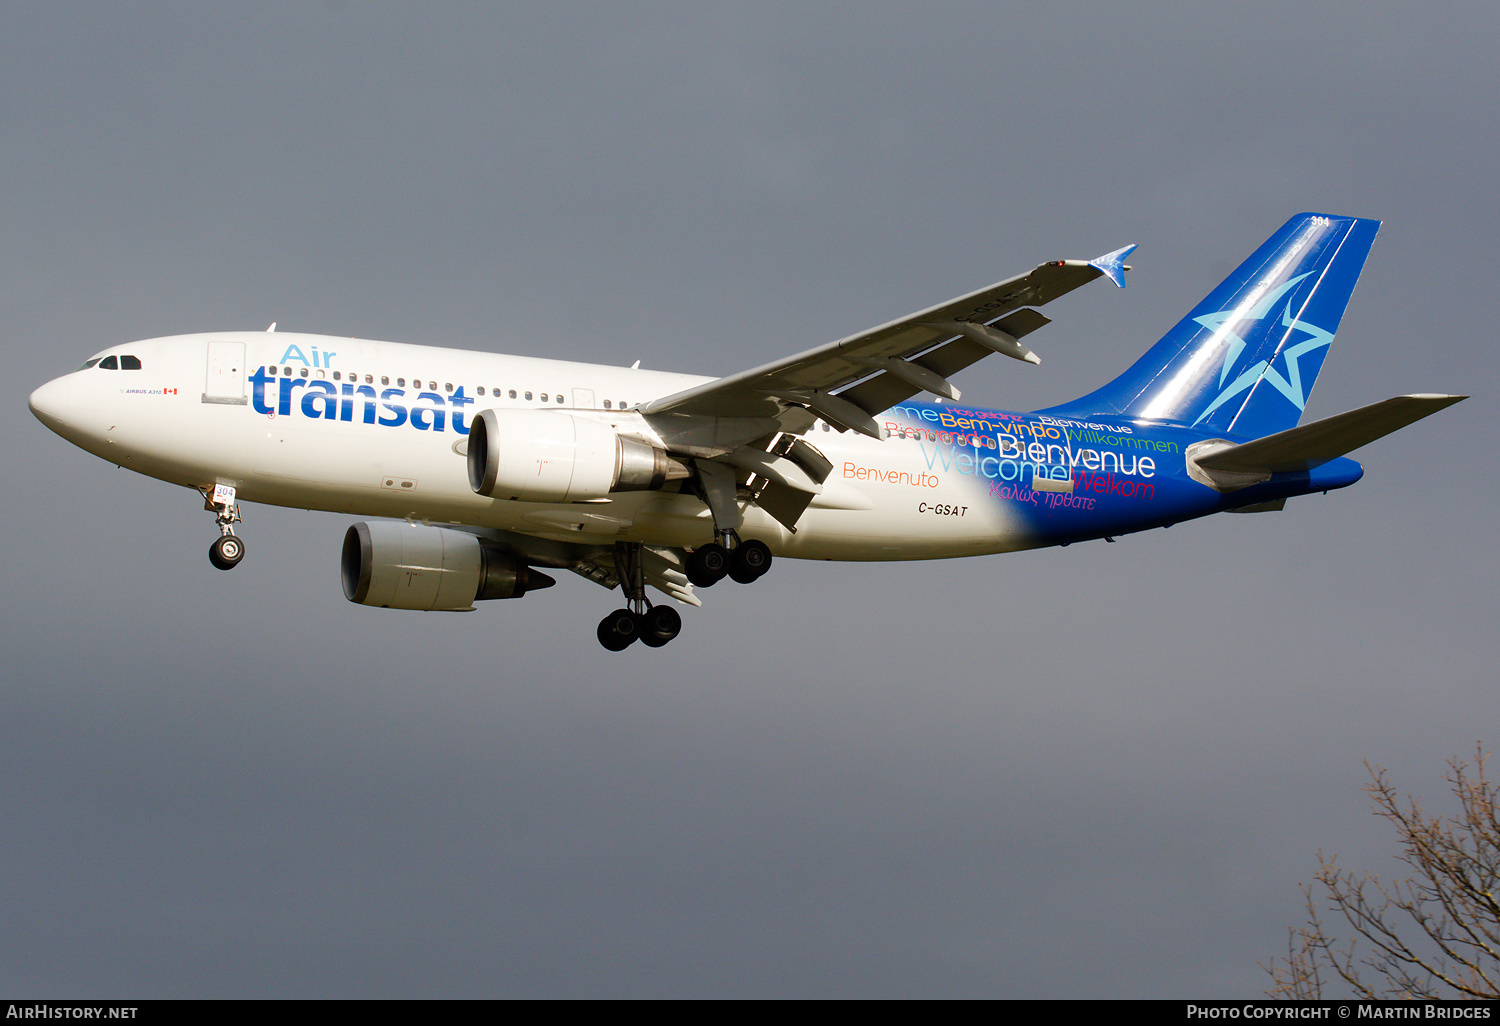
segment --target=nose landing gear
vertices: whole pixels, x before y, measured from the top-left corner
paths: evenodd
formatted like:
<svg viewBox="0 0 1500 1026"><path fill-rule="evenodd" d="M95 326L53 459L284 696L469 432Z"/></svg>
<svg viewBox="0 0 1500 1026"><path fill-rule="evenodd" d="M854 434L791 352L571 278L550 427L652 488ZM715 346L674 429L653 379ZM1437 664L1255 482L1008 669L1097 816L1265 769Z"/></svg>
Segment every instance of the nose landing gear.
<svg viewBox="0 0 1500 1026"><path fill-rule="evenodd" d="M242 559L246 550L243 541L234 533L233 524L242 521L235 500L236 490L233 486L217 484L212 489L200 488L205 500L205 509L216 514L216 521L222 534L210 547L209 558L212 565L221 570L233 569Z"/></svg>
<svg viewBox="0 0 1500 1026"><path fill-rule="evenodd" d="M244 546L240 538L232 534L224 534L210 546L209 559L213 566L221 570L230 570L240 562L244 554Z"/></svg>

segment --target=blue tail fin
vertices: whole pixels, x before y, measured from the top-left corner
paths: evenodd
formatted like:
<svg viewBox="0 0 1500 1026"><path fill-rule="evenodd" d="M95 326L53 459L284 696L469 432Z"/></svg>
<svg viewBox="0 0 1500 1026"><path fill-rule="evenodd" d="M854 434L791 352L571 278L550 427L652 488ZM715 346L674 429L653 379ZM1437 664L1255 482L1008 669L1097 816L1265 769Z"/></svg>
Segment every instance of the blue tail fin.
<svg viewBox="0 0 1500 1026"><path fill-rule="evenodd" d="M1219 434L1259 437L1296 426L1380 225L1375 220L1306 213L1293 217L1126 372L1097 391L1044 413L1172 421Z"/></svg>

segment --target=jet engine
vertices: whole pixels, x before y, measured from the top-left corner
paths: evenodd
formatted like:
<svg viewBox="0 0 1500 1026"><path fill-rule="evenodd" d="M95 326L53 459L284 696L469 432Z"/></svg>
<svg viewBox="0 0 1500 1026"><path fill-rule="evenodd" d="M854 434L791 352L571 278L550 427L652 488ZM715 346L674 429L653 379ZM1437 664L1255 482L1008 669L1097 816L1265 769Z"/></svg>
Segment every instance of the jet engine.
<svg viewBox="0 0 1500 1026"><path fill-rule="evenodd" d="M530 568L501 547L465 531L396 522L358 523L351 526L346 534L340 563L344 595L352 602L387 608L462 611L473 610L475 601L521 597L529 591L552 587L555 579Z"/></svg>
<svg viewBox="0 0 1500 1026"><path fill-rule="evenodd" d="M689 469L664 451L641 441L619 435L605 423L554 410L485 410L471 421L467 450L469 481L474 492L491 498L537 502L572 502L605 497L612 492L660 489L666 481L689 477Z"/></svg>

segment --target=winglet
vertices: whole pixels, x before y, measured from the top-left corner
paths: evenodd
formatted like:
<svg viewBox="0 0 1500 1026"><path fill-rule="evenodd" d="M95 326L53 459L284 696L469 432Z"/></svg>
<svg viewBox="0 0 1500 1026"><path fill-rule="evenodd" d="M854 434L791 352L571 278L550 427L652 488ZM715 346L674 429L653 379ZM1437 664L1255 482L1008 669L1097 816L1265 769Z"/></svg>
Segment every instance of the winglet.
<svg viewBox="0 0 1500 1026"><path fill-rule="evenodd" d="M1127 268L1124 261L1138 245L1132 244L1126 247L1103 255L1088 262L1089 266L1093 267L1109 278L1120 288L1125 288L1124 272Z"/></svg>

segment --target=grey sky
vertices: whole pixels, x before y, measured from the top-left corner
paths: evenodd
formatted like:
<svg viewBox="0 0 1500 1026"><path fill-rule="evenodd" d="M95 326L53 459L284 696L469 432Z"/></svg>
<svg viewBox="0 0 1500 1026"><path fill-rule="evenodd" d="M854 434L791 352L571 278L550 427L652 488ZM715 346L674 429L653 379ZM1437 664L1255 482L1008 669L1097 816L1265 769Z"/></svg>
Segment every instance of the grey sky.
<svg viewBox="0 0 1500 1026"><path fill-rule="evenodd" d="M1488 422L1497 356L1488 320L1497 218L1496 8L1492 4L824 5L5 4L0 45L0 345L11 372L0 412L6 680L0 691L0 989L11 994L157 996L847 995L856 996L1257 996L1266 986L1257 964L1280 951L1319 848L1386 872L1391 846L1359 793L1365 758L1388 765L1401 788L1437 796L1444 757L1495 740L1495 459ZM609 655L591 637L612 596L580 580L472 614L398 614L345 603L334 570L347 517L247 506L247 562L228 575L207 564L214 524L194 494L115 469L47 432L25 409L28 391L117 341L200 330L281 328L723 374L850 333L1058 257L1088 257L1138 241L1128 290L1093 285L1050 308L1037 368L992 360L962 375L965 400L1022 410L1073 398L1120 371L1292 213L1310 208L1385 220L1307 414L1317 418L1408 391L1473 392L1475 398L1361 452L1365 481L1274 515L1227 516L1065 550L929 564L779 564L755 587L716 587L671 647Z"/></svg>

